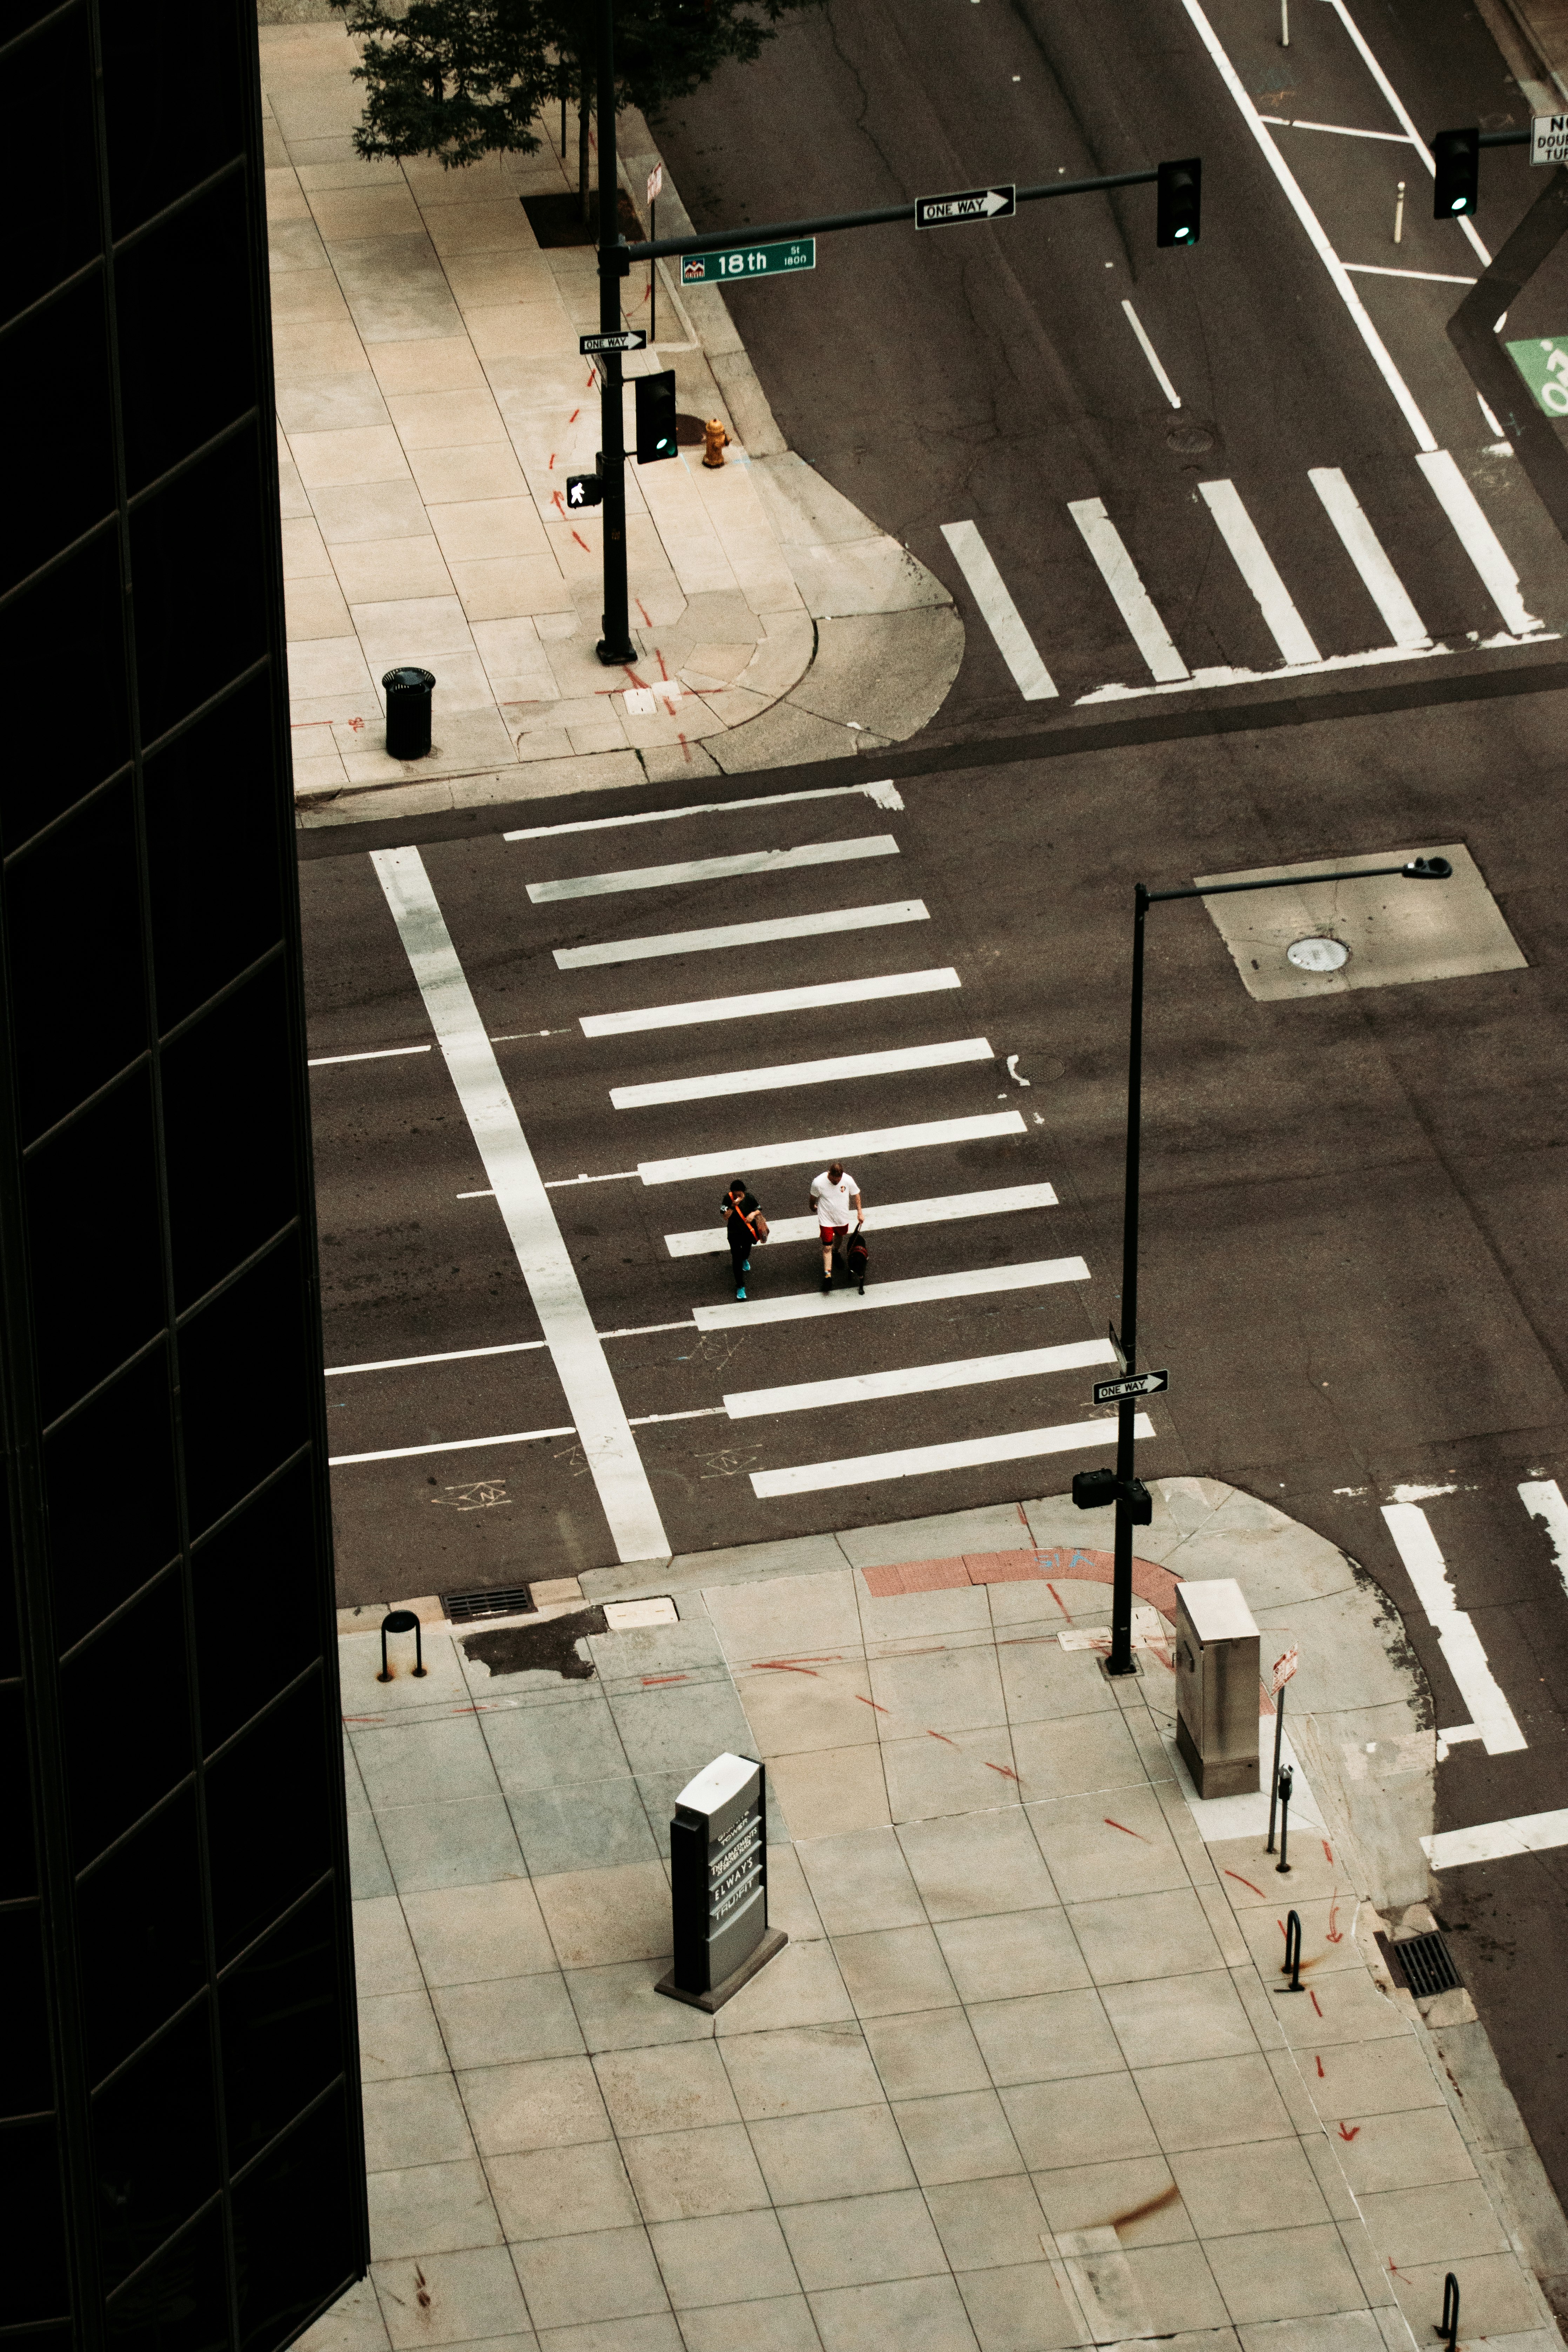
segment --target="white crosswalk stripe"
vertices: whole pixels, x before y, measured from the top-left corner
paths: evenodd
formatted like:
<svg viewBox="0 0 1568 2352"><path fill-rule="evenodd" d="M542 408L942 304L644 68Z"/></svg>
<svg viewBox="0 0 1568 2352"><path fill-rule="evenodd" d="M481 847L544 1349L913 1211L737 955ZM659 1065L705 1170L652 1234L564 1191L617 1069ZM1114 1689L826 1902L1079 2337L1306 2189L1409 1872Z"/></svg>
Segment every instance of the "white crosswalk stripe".
<svg viewBox="0 0 1568 2352"><path fill-rule="evenodd" d="M645 1108L905 1073L995 1059L988 1039L980 1037L742 1070L709 1074L682 1079L640 1083L610 1089L610 1099L616 1109Z"/></svg>
<svg viewBox="0 0 1568 2352"><path fill-rule="evenodd" d="M1309 478L1395 644L1415 646L1429 644L1429 635L1342 469L1335 467L1315 467L1309 470Z"/></svg>
<svg viewBox="0 0 1568 2352"><path fill-rule="evenodd" d="M712 1329L854 1314L879 1309L1089 1279L1089 1267L1080 1256L1069 1256L1038 1262L871 1283L863 1296L854 1289L837 1288L826 1295L819 1290L693 1308L693 1319L700 1329Z"/></svg>
<svg viewBox="0 0 1568 2352"><path fill-rule="evenodd" d="M1058 1194L1050 1183L1037 1184L876 1204L874 1221L876 1232L945 1222L976 1220L1029 1209L1056 1206ZM665 1234L664 1241L671 1257L726 1254L729 1244L721 1223L710 1227ZM770 1244L816 1239L819 1229L815 1216L770 1219Z"/></svg>
<svg viewBox="0 0 1568 2352"><path fill-rule="evenodd" d="M922 901L907 899L853 908L832 909L793 917L767 919L553 950L559 969L568 971L699 952L720 951L803 938L830 936L845 931L929 920L929 911Z"/></svg>
<svg viewBox="0 0 1568 2352"><path fill-rule="evenodd" d="M1232 480L1221 479L1199 484L1202 495L1287 664L1316 663L1322 658Z"/></svg>
<svg viewBox="0 0 1568 2352"><path fill-rule="evenodd" d="M1469 1615L1458 1608L1447 1566L1424 1510L1415 1504L1394 1504L1383 1507L1383 1516L1454 1678L1489 1756L1525 1748L1527 1742L1494 1675Z"/></svg>
<svg viewBox="0 0 1568 2352"><path fill-rule="evenodd" d="M530 901L538 905L628 891L792 872L813 866L900 854L894 837L887 834L852 839L809 844L788 849L772 849L527 884Z"/></svg>
<svg viewBox="0 0 1568 2352"><path fill-rule="evenodd" d="M1026 1131L1024 1119L1016 1109L770 1144L753 1144L639 1163L637 1173L645 1186L730 1172L737 1168L752 1171L791 1167L816 1171L837 1155L846 1164L878 1154L982 1140Z"/></svg>
<svg viewBox="0 0 1568 2352"><path fill-rule="evenodd" d="M761 1499L931 1474L940 1471L993 1465L1067 1452L1115 1446L1117 1422L1102 1419L1000 1435L967 1439L751 1474L752 1487ZM1135 1416L1134 1435L1141 1440L1155 1434L1147 1414Z"/></svg>
<svg viewBox="0 0 1568 2352"><path fill-rule="evenodd" d="M1418 453L1417 462L1503 619L1507 630L1516 636L1536 632L1541 625L1524 606L1517 572L1449 451Z"/></svg>
<svg viewBox="0 0 1568 2352"><path fill-rule="evenodd" d="M1112 1344L1108 1339L1079 1342L993 1356L906 1367L879 1373L833 1377L819 1381L726 1394L722 1402L731 1420L803 1410L837 1407L870 1401L1035 1377L1116 1361Z"/></svg>
<svg viewBox="0 0 1568 2352"><path fill-rule="evenodd" d="M767 1014L815 1009L954 990L962 985L956 970L949 967L660 1005L606 1014L582 1016L579 1024L585 1036L599 1037L721 1021L754 1018Z"/></svg>
<svg viewBox="0 0 1568 2352"><path fill-rule="evenodd" d="M1186 679L1190 673L1170 636L1102 500L1097 498L1069 503L1069 510L1152 677L1160 682Z"/></svg>
<svg viewBox="0 0 1568 2352"><path fill-rule="evenodd" d="M982 537L972 520L942 525L942 530L982 614L1021 693L1026 700L1054 698L1058 692Z"/></svg>

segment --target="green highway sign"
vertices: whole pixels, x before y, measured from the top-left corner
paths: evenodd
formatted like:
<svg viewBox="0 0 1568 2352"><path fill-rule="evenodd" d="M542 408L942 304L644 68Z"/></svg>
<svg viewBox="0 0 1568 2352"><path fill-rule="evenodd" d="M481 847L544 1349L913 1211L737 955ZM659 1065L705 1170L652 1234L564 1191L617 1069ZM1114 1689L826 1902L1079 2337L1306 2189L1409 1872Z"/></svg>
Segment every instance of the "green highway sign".
<svg viewBox="0 0 1568 2352"><path fill-rule="evenodd" d="M816 268L816 237L808 237L768 244L739 246L714 251L681 257L682 283L720 283L786 274Z"/></svg>
<svg viewBox="0 0 1568 2352"><path fill-rule="evenodd" d="M1527 339L1510 341L1505 346L1541 408L1554 417L1568 417L1568 336Z"/></svg>

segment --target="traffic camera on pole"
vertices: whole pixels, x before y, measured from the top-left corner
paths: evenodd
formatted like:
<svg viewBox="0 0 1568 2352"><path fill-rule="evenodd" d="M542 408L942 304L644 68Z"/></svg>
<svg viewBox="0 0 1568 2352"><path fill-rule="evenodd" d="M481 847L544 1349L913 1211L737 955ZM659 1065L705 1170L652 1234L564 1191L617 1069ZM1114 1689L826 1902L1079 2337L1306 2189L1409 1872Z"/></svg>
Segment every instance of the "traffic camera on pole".
<svg viewBox="0 0 1568 2352"><path fill-rule="evenodd" d="M1434 195L1434 218L1440 219L1475 214L1478 208L1480 133L1476 128L1439 131L1433 140L1435 174Z"/></svg>
<svg viewBox="0 0 1568 2352"><path fill-rule="evenodd" d="M1201 205L1201 159L1196 158L1160 163L1157 170L1157 211L1156 241L1158 247L1193 247L1199 241Z"/></svg>
<svg viewBox="0 0 1568 2352"><path fill-rule="evenodd" d="M671 370L635 379L636 412L636 454L638 464L678 457L676 373Z"/></svg>

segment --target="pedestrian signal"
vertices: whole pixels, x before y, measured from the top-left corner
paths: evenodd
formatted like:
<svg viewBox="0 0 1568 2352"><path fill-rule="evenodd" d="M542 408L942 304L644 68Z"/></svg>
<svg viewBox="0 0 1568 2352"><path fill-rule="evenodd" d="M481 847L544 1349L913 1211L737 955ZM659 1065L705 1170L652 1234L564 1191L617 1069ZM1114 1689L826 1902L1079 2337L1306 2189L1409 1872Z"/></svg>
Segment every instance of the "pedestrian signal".
<svg viewBox="0 0 1568 2352"><path fill-rule="evenodd" d="M671 370L636 378L636 456L639 465L678 456L675 371Z"/></svg>
<svg viewBox="0 0 1568 2352"><path fill-rule="evenodd" d="M1104 1507L1116 1501L1117 1483L1116 1473L1111 1468L1076 1473L1072 1480L1072 1496L1075 1504L1080 1510Z"/></svg>
<svg viewBox="0 0 1568 2352"><path fill-rule="evenodd" d="M1434 217L1439 219L1474 214L1478 210L1479 130L1470 128L1439 132L1432 140L1435 171Z"/></svg>
<svg viewBox="0 0 1568 2352"><path fill-rule="evenodd" d="M1157 245L1161 247L1194 246L1199 240L1201 201L1201 159L1160 163L1157 172Z"/></svg>
<svg viewBox="0 0 1568 2352"><path fill-rule="evenodd" d="M599 506L603 502L604 488L601 477L596 474L568 477L566 488L566 504L569 511Z"/></svg>

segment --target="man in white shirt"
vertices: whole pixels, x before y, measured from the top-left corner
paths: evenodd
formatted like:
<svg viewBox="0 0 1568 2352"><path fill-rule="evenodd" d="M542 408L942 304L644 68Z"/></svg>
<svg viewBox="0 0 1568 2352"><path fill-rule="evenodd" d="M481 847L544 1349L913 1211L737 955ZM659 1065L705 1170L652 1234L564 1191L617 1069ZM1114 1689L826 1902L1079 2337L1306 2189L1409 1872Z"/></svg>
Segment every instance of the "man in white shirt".
<svg viewBox="0 0 1568 2352"><path fill-rule="evenodd" d="M817 1221L823 1254L822 1290L825 1294L831 1290L835 1254L845 1245L852 1210L857 1223L863 1223L862 1201L857 1180L837 1160L813 1180L810 1189L809 1209Z"/></svg>

